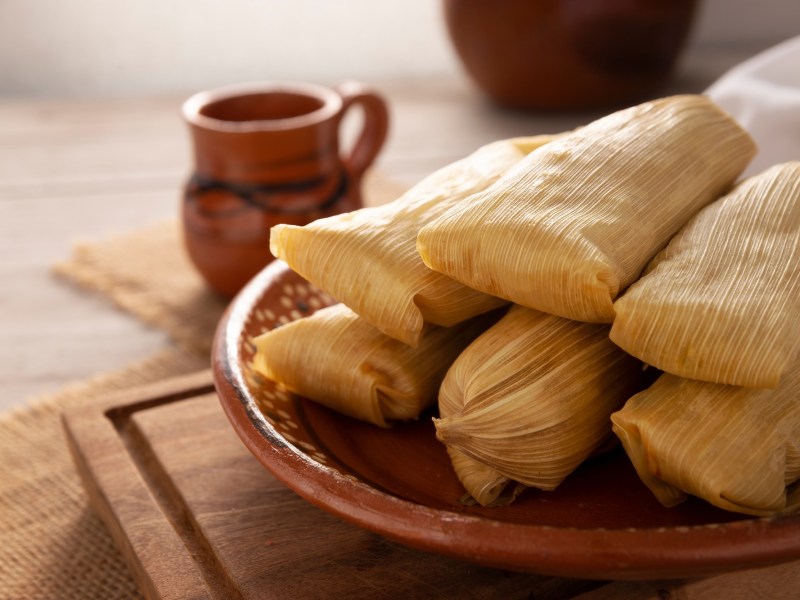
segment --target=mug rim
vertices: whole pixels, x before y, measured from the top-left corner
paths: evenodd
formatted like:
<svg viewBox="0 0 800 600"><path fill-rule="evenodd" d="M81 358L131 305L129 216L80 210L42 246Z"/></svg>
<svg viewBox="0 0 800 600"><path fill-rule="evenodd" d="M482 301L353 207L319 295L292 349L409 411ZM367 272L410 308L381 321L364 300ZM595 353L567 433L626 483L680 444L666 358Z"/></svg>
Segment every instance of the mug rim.
<svg viewBox="0 0 800 600"><path fill-rule="evenodd" d="M187 99L183 104L181 110L184 119L190 124L207 129L229 132L282 131L323 122L333 117L341 110L343 102L341 97L334 89L314 83L291 81L256 81L229 85L198 92ZM314 98L322 102L320 107L310 112L300 115L276 119L259 119L240 121L225 120L202 114L204 108L214 103L241 96L277 93L292 94Z"/></svg>

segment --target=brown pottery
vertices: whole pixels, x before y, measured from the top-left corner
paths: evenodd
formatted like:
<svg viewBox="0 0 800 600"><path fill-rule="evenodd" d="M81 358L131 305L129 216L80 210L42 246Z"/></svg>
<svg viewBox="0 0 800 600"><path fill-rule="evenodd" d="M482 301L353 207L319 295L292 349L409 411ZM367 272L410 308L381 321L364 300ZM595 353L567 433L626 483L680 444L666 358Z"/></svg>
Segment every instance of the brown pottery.
<svg viewBox="0 0 800 600"><path fill-rule="evenodd" d="M380 96L360 83L348 82L334 89L306 83L256 83L233 86L196 94L183 104L183 115L190 128L194 150L194 172L186 185L182 212L185 244L192 261L211 287L223 296L230 297L272 260L269 248L269 228L278 223L305 224L318 218L354 210L361 206L360 182L364 172L379 152L387 134L388 116L386 105ZM341 118L353 105L361 105L364 115L363 129L348 156L341 156L339 143Z"/></svg>
<svg viewBox="0 0 800 600"><path fill-rule="evenodd" d="M695 12L696 0L503 0L499 2L480 0L444 0L444 11L450 38L463 65L479 87L495 101L506 106L531 109L568 109L610 107L643 99L655 92L668 76L685 41Z"/></svg>

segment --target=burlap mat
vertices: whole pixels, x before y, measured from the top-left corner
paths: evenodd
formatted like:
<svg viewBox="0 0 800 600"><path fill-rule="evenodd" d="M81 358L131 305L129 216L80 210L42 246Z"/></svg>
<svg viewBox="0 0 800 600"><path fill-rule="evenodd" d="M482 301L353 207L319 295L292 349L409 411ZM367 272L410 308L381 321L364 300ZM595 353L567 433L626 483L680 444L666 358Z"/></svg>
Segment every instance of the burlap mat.
<svg viewBox="0 0 800 600"><path fill-rule="evenodd" d="M103 241L78 245L70 259L55 266L57 274L86 288L105 295L122 308L172 336L177 345L145 361L115 373L101 375L30 403L28 407L0 415L0 597L4 600L41 599L116 599L141 598L105 526L91 510L69 456L59 417L64 408L101 399L110 392L206 368L213 333L225 303L209 291L184 255L177 222L169 222ZM373 172L364 182L365 203L373 205L391 200L402 192L402 187Z"/></svg>
<svg viewBox="0 0 800 600"><path fill-rule="evenodd" d="M178 222L170 221L109 239L101 243L82 243L75 246L71 259L54 265L55 273L107 296L119 306L151 325L167 332L179 347L187 351L208 355L216 324L227 303L207 288L183 251Z"/></svg>
<svg viewBox="0 0 800 600"><path fill-rule="evenodd" d="M108 296L119 306L152 325L167 332L179 346L188 351L208 354L216 324L226 303L208 290L200 276L195 271L183 249L177 222L167 222L98 243L84 243L76 246L71 258L54 266L55 272L87 288ZM363 185L365 205L374 205L384 203L394 199L404 191L404 187L372 170L366 177Z"/></svg>
<svg viewBox="0 0 800 600"><path fill-rule="evenodd" d="M0 416L0 597L6 600L37 599L66 599L70 600L140 598L135 585L103 524L90 508L67 449L60 421L60 413L65 407L102 398L110 392L176 375L193 372L205 367L208 361L204 355L167 350L142 363L112 374L106 374L69 387L54 395L35 401L28 408L15 410Z"/></svg>

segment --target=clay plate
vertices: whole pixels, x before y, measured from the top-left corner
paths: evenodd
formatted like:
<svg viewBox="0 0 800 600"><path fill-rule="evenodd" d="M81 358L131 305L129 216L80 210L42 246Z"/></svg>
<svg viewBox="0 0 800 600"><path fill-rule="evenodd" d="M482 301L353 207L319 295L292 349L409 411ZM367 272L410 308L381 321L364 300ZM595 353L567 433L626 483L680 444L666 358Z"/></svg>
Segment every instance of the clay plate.
<svg viewBox="0 0 800 600"><path fill-rule="evenodd" d="M464 492L451 469L444 447L435 440L430 416L386 430L343 417L255 375L250 369L254 336L334 302L277 260L251 281L232 303L217 330L213 359L215 382L223 408L240 438L257 459L283 483L310 502L346 520L411 546L490 566L561 576L618 579L687 577L775 563L800 558L800 516L770 519L748 518L719 510L695 498L673 509L663 508L640 482L625 455L619 448L585 463L554 492L528 491L509 507L485 508L462 503Z"/></svg>

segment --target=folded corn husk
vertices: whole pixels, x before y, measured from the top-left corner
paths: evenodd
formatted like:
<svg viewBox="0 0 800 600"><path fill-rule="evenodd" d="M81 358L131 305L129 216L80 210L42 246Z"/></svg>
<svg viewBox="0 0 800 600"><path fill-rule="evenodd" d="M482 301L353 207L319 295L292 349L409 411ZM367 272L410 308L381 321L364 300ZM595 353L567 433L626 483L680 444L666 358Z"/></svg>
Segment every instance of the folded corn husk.
<svg viewBox="0 0 800 600"><path fill-rule="evenodd" d="M518 485L512 487L512 481L498 472L493 468L476 461L465 455L451 446L446 448L454 470L465 489L469 491L464 503L469 504L471 499L484 506L493 506L507 504L513 501L520 492L524 490L524 486Z"/></svg>
<svg viewBox="0 0 800 600"><path fill-rule="evenodd" d="M678 96L650 102L609 115L532 152L498 182L421 229L418 238L418 249L426 265L474 288L549 313L587 322L611 322L614 316L613 299L637 278L645 265L695 212L727 190L756 151L750 136L710 100L701 96Z"/></svg>
<svg viewBox="0 0 800 600"><path fill-rule="evenodd" d="M701 211L649 265L647 274L633 285L615 304L617 316L610 335L612 340L628 352L667 372L695 379L753 387L775 388L800 351L800 161L775 166L741 183L728 195Z"/></svg>
<svg viewBox="0 0 800 600"><path fill-rule="evenodd" d="M673 506L684 500L688 492L726 510L763 516L796 511L800 508L800 429L800 364L796 364L777 390L758 390L686 379L668 374L662 375L653 386L630 399L622 410L612 415L613 429L622 442L641 479L664 505Z"/></svg>
<svg viewBox="0 0 800 600"><path fill-rule="evenodd" d="M438 388L447 369L460 352L495 319L497 315L484 315L450 328L432 327L424 333L417 348L412 348L381 333L346 307L339 304L318 311L309 317L297 320L261 335L254 340L257 349L253 362L255 371L299 394L346 415L386 427L390 421L416 419L421 411L435 403Z"/></svg>
<svg viewBox="0 0 800 600"><path fill-rule="evenodd" d="M469 288L424 266L416 250L416 234L422 226L473 194L487 187L531 151L551 140L552 135L499 141L484 146L471 155L432 174L392 203L318 220L306 226L279 225L272 228L270 247L273 254L287 262L292 269L345 304L384 333L413 346L417 344L425 322L448 326L503 305L504 301Z"/></svg>
<svg viewBox="0 0 800 600"><path fill-rule="evenodd" d="M482 504L491 504L503 488L503 478L551 491L611 434L609 415L640 388L641 364L609 342L607 326L571 321L515 305L505 316L470 345L453 364L443 381L439 396L440 418L435 420L438 439L447 445L452 457L455 451L488 468L482 473L463 461L453 461L457 475L469 493Z"/></svg>

